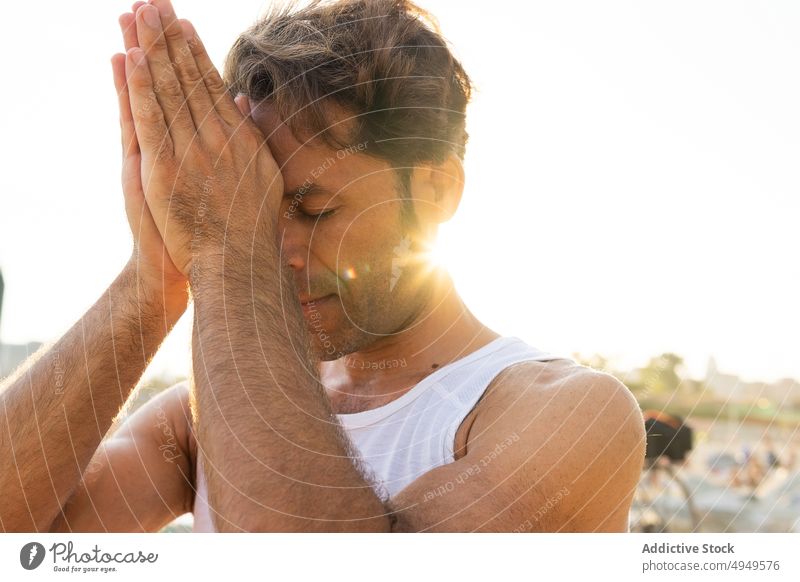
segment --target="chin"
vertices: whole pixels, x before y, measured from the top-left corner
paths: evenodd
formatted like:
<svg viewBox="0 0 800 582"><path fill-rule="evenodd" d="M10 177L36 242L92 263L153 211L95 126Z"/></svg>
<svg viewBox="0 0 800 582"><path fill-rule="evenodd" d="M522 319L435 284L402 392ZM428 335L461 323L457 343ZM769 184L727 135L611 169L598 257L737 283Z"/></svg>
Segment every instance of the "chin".
<svg viewBox="0 0 800 582"><path fill-rule="evenodd" d="M374 342L377 338L373 335L360 333L356 328L345 328L344 332L340 329L335 332L313 326L310 321L307 329L315 357L321 361L334 361L365 348Z"/></svg>
<svg viewBox="0 0 800 582"><path fill-rule="evenodd" d="M316 358L322 361L330 361L338 359L344 355L344 353L340 346L338 335L319 325L319 322L306 317L307 330L311 344L312 349Z"/></svg>

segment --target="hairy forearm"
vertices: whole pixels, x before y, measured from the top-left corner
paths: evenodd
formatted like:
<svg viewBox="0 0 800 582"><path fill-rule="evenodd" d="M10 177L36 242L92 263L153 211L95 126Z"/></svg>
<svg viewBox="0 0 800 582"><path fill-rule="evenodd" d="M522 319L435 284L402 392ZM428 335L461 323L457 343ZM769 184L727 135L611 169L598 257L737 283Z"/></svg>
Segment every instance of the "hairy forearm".
<svg viewBox="0 0 800 582"><path fill-rule="evenodd" d="M93 454L163 339L180 315L181 306L169 305L166 309L161 296L146 289L137 276L135 263L131 261L87 313L53 346L36 354L0 387L0 492L0 526L6 531L46 531L78 483Z"/></svg>
<svg viewBox="0 0 800 582"><path fill-rule="evenodd" d="M195 304L195 323L193 333L193 364L199 437L209 489L209 498L218 531L381 531L390 528L383 504L359 469L357 459L331 408L318 377L317 366L309 350L305 323L290 281L286 274L278 281L277 252L266 244L251 275L229 265L244 262L249 272L250 259L227 258L227 269L213 267L194 274L191 281Z"/></svg>

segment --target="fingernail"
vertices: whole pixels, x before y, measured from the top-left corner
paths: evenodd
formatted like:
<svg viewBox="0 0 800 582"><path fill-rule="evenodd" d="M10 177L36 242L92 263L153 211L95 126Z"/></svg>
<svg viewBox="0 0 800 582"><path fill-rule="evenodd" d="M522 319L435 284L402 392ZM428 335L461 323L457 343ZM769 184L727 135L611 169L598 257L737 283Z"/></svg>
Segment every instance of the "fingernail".
<svg viewBox="0 0 800 582"><path fill-rule="evenodd" d="M143 19L146 24L151 28L156 29L160 27L160 19L158 10L155 8L150 6L146 6L141 9L143 14Z"/></svg>
<svg viewBox="0 0 800 582"><path fill-rule="evenodd" d="M194 37L192 26L187 22L189 21L181 20L179 22L182 29L183 35L186 41L191 41Z"/></svg>

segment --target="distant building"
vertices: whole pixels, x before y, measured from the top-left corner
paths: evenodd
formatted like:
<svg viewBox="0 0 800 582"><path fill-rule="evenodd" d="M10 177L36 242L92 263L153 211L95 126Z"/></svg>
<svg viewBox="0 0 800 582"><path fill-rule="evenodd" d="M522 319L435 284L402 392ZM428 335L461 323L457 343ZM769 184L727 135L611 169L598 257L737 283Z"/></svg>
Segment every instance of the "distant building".
<svg viewBox="0 0 800 582"><path fill-rule="evenodd" d="M740 380L737 376L719 372L716 361L713 357L708 359L705 381L705 385L719 396L726 399L732 398L737 391Z"/></svg>
<svg viewBox="0 0 800 582"><path fill-rule="evenodd" d="M746 382L737 376L720 372L715 361L713 357L708 360L705 385L723 400L746 404L752 403L762 398L766 398L773 404L781 408L785 407L800 406L800 383L793 379L783 379L773 383L755 382Z"/></svg>
<svg viewBox="0 0 800 582"><path fill-rule="evenodd" d="M800 407L800 382L794 379L789 378L785 378L766 386L765 395L769 399L780 408L784 406L791 406Z"/></svg>

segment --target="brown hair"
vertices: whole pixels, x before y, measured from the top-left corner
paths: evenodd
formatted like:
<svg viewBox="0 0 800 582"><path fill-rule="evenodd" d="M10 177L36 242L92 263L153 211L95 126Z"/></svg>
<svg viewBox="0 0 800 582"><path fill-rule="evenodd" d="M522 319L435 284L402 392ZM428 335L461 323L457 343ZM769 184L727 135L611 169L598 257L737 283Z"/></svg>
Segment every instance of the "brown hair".
<svg viewBox="0 0 800 582"><path fill-rule="evenodd" d="M398 169L426 162L440 163L453 153L463 159L466 142L465 112L472 88L469 77L449 49L433 16L408 0L340 0L332 2L316 0L300 9L293 3L272 10L238 38L228 55L225 66L225 80L232 94L244 94L257 102L268 98L276 107L279 115L295 133L311 132L333 147L367 143L366 153L385 159ZM330 131L334 123L329 103L351 116L353 122L347 140L337 139Z"/></svg>

